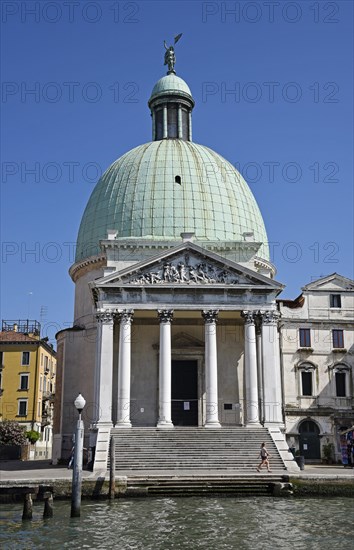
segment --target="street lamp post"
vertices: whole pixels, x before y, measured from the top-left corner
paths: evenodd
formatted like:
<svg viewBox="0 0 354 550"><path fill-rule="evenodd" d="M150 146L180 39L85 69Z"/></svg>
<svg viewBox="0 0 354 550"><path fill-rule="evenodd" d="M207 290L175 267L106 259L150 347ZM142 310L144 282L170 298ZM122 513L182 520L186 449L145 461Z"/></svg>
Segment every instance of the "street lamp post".
<svg viewBox="0 0 354 550"><path fill-rule="evenodd" d="M80 517L81 497L82 474L83 456L84 425L81 416L82 411L85 406L86 402L82 395L80 393L76 399L75 398L74 404L79 414L75 435L73 468L72 487L71 510L71 517Z"/></svg>

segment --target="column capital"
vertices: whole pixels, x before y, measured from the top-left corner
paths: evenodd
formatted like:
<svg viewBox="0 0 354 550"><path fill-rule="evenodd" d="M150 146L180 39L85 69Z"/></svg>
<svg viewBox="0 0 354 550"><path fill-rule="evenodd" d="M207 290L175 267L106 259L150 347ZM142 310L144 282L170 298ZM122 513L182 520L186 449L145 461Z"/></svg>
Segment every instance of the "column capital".
<svg viewBox="0 0 354 550"><path fill-rule="evenodd" d="M134 310L130 309L126 309L122 310L118 310L116 314L116 317L120 323L129 324L127 323L131 324L133 320L134 312Z"/></svg>
<svg viewBox="0 0 354 550"><path fill-rule="evenodd" d="M253 311L246 310L241 312L241 316L244 318L245 324L255 324L255 318L257 313L254 311Z"/></svg>
<svg viewBox="0 0 354 550"><path fill-rule="evenodd" d="M173 319L173 310L158 310L158 315L160 324L161 323L171 323Z"/></svg>
<svg viewBox="0 0 354 550"><path fill-rule="evenodd" d="M115 312L111 310L107 309L101 309L96 311L96 318L99 323L103 323L108 324L113 322L115 316Z"/></svg>
<svg viewBox="0 0 354 550"><path fill-rule="evenodd" d="M217 322L218 318L219 310L203 310L202 313L202 317L203 317L206 324L215 323Z"/></svg>
<svg viewBox="0 0 354 550"><path fill-rule="evenodd" d="M278 311L270 310L260 310L258 313L260 319L263 325L264 324L277 324L278 319L280 318L280 314Z"/></svg>

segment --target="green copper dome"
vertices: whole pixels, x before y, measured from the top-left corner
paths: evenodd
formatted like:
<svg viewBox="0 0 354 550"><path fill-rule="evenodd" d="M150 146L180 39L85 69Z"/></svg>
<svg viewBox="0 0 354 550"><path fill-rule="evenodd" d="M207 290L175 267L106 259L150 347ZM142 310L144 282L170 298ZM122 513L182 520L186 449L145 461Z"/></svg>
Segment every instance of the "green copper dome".
<svg viewBox="0 0 354 550"><path fill-rule="evenodd" d="M253 232L255 241L264 243L257 255L269 260L266 232L262 217L254 197L244 179L232 165L217 153L204 146L180 139L164 139L143 144L128 152L112 164L99 180L89 200L82 218L77 241L76 262L99 253L99 241L107 238L107 230L118 230L118 239L137 238L155 240L181 241L180 232L190 231L195 233L197 241L244 241L244 233Z"/></svg>

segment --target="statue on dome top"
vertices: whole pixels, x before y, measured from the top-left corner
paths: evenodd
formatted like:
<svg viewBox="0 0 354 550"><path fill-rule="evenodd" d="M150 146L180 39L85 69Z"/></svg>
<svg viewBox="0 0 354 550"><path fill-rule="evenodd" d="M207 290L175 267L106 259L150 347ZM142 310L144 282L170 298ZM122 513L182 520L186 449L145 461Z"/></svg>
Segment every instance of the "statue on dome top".
<svg viewBox="0 0 354 550"><path fill-rule="evenodd" d="M174 39L174 46L167 46L166 41L164 41L164 46L166 50L164 60L164 65L168 65L168 70L167 74L176 74L174 68L176 61L176 59L174 51L174 47L181 37L183 33L179 33Z"/></svg>

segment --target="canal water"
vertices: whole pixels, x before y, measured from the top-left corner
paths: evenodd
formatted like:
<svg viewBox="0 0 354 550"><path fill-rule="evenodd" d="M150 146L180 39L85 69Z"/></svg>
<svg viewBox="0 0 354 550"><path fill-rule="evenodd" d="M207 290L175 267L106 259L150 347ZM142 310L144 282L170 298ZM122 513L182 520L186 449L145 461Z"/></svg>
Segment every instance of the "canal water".
<svg viewBox="0 0 354 550"><path fill-rule="evenodd" d="M0 546L1 550L58 549L175 550L228 550L237 549L268 550L279 549L334 550L354 548L353 539L354 499L348 498L309 499L241 498L205 498L192 497L188 498L143 498L109 501L86 501L82 503L81 518L70 519L70 502L54 502L54 518L42 520L43 503L35 504L33 521L21 522L21 504L2 505L0 511Z"/></svg>

